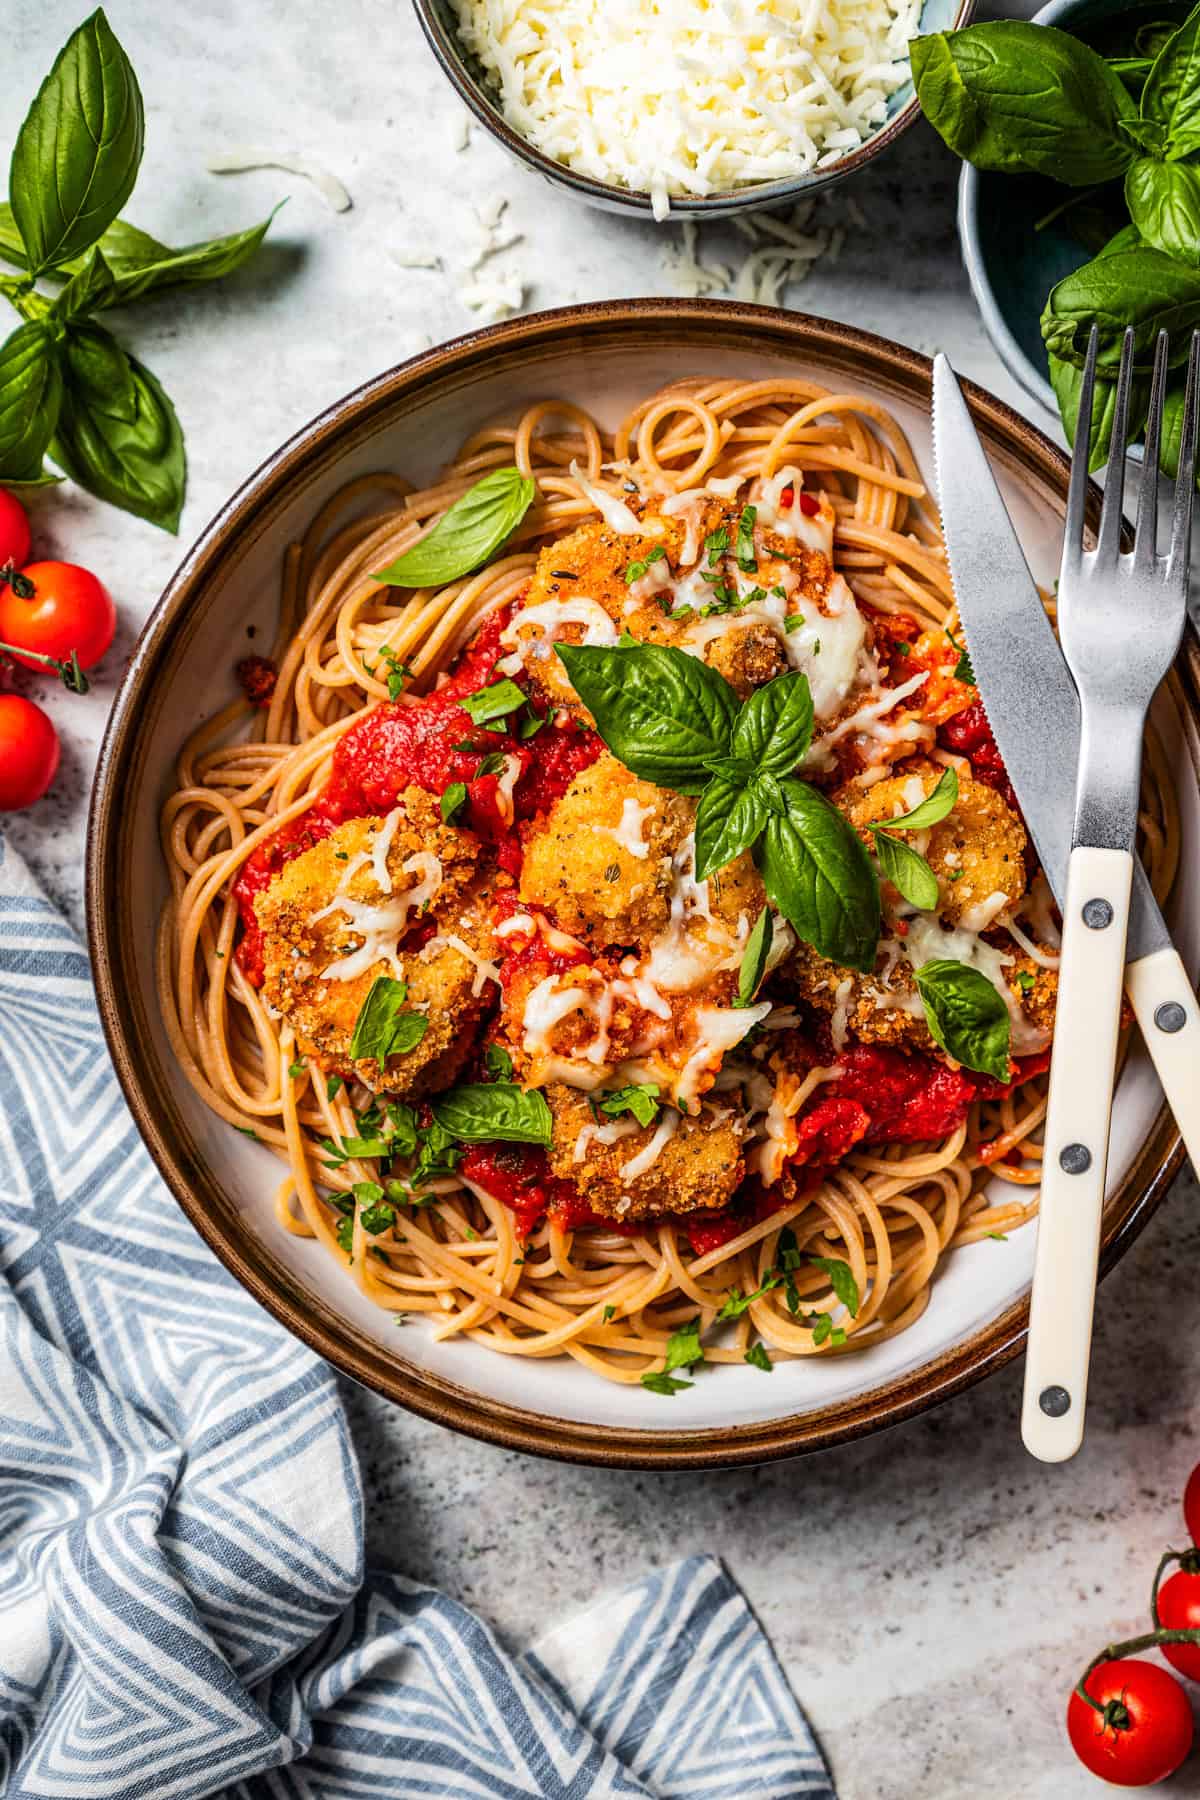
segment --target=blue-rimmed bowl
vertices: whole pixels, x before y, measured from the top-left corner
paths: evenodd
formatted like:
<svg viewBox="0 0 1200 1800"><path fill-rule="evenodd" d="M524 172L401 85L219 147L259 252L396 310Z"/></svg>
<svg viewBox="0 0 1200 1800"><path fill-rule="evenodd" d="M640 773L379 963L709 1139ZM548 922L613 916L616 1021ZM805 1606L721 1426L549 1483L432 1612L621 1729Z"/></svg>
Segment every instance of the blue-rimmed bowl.
<svg viewBox="0 0 1200 1800"><path fill-rule="evenodd" d="M1041 313L1052 286L1094 256L1063 218L1037 228L1037 222L1075 192L1043 177L982 172L965 163L960 176L958 222L963 261L988 335L1006 369L1027 394L1055 416L1058 412L1040 328ZM1185 16L1186 6L1156 0L1130 7L1126 0L1053 0L1034 15L1034 24L1051 25L1091 43L1100 38L1118 17L1129 36L1146 19Z"/></svg>
<svg viewBox="0 0 1200 1800"><path fill-rule="evenodd" d="M508 124L483 73L460 42L450 0L413 0L415 11L441 69L473 117L522 164L540 174L554 186L604 210L631 216L652 217L651 195L584 176L537 149ZM756 184L704 197L671 196L671 218L710 219L786 206L845 179L879 155L905 131L920 111L911 81L890 98L887 117L862 145L827 167L774 182ZM921 34L956 28L969 22L975 0L926 0L920 19Z"/></svg>

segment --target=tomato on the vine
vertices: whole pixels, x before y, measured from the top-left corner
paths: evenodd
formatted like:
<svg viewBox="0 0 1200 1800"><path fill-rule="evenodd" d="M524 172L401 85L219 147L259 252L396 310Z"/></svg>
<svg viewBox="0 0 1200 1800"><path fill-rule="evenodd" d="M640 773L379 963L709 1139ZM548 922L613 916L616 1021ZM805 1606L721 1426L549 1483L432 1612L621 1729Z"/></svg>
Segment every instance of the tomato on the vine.
<svg viewBox="0 0 1200 1800"><path fill-rule="evenodd" d="M19 500L10 492L0 487L0 570L10 565L20 569L29 557L31 545L31 534L27 515Z"/></svg>
<svg viewBox="0 0 1200 1800"><path fill-rule="evenodd" d="M1158 1588L1157 1607L1159 1625L1168 1630L1200 1630L1200 1574L1181 1567ZM1200 1680L1200 1642L1193 1644L1165 1643L1160 1646L1166 1659L1183 1674L1194 1680Z"/></svg>
<svg viewBox="0 0 1200 1800"><path fill-rule="evenodd" d="M33 804L47 791L57 771L60 754L59 740L53 724L42 709L24 697L9 693L0 695L0 812L16 811Z"/></svg>
<svg viewBox="0 0 1200 1800"><path fill-rule="evenodd" d="M1097 1710L1073 1689L1067 1710L1067 1729L1075 1754L1091 1772L1117 1786L1147 1786L1164 1779L1176 1770L1192 1748L1194 1726L1189 1700L1177 1678L1155 1664L1139 1659L1122 1658L1100 1664L1086 1676L1085 1688L1102 1710Z"/></svg>
<svg viewBox="0 0 1200 1800"><path fill-rule="evenodd" d="M90 571L70 563L49 561L32 563L21 569L19 579L0 584L0 643L16 652L13 659L32 669L45 666L18 653L23 650L67 663L73 652L81 668L89 669L107 652L115 633L116 609L108 591Z"/></svg>
<svg viewBox="0 0 1200 1800"><path fill-rule="evenodd" d="M1185 1522L1193 1544L1200 1545L1200 1464L1196 1464L1188 1478L1183 1497L1183 1510Z"/></svg>

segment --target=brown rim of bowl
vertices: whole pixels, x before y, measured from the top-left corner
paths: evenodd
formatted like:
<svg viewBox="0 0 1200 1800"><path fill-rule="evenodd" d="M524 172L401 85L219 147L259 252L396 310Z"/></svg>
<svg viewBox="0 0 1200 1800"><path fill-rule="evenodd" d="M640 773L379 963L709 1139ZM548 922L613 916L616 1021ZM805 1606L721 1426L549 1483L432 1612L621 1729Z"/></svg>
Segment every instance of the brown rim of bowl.
<svg viewBox="0 0 1200 1800"><path fill-rule="evenodd" d="M86 911L97 996L106 1039L126 1100L156 1164L189 1220L230 1272L281 1323L344 1374L426 1418L501 1446L571 1461L638 1469L682 1469L753 1464L827 1448L911 1418L1004 1366L1021 1351L1027 1326L1028 1301L1018 1300L989 1324L908 1374L811 1415L796 1415L742 1426L644 1432L586 1424L530 1412L480 1396L438 1376L396 1361L321 1300L305 1292L236 1218L228 1199L204 1165L150 1046L151 1036L137 988L132 925L121 897L128 892L131 808L124 799L137 791L150 721L165 703L174 653L183 647L188 613L202 609L205 589L238 560L240 543L267 527L296 484L339 459L354 439L371 434L397 405L433 381L468 382L473 369L525 363L533 352L618 346L634 329L643 345L656 339L778 354L834 366L925 408L930 402L931 362L918 352L836 322L734 302L647 299L560 309L492 326L422 353L335 403L270 456L221 509L182 561L141 634L112 710L99 758L88 826ZM1106 1209L1100 1269L1111 1268L1151 1216L1183 1160L1182 1144L1165 1103L1120 1189ZM1061 512L1068 476L1068 459L1039 430L989 393L964 381L973 416L990 438L992 450ZM1200 646L1190 625L1173 680L1193 724L1200 722Z"/></svg>
<svg viewBox="0 0 1200 1800"><path fill-rule="evenodd" d="M413 0L414 10L437 64L473 117L517 159L556 185L564 186L583 199L629 215L652 215L652 198L646 191L628 189L587 176L545 154L511 127L467 67L454 30L446 26L432 0ZM702 219L783 206L848 175L894 143L912 123L921 109L915 92L860 147L824 169L703 197L671 196L670 218ZM959 0L950 29L959 29L969 23L977 0Z"/></svg>

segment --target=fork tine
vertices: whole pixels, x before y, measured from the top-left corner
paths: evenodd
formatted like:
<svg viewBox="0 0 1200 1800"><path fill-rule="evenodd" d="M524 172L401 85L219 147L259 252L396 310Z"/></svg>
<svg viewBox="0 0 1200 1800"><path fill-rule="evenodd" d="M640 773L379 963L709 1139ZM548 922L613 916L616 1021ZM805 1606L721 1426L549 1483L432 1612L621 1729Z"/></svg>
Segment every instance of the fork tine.
<svg viewBox="0 0 1200 1800"><path fill-rule="evenodd" d="M1165 393L1169 337L1167 331L1160 331L1156 342L1154 366L1145 439L1143 467L1139 489L1134 556L1135 570L1140 574L1153 569L1156 555L1158 478L1162 416Z"/></svg>
<svg viewBox="0 0 1200 1800"><path fill-rule="evenodd" d="M1081 386L1073 445L1065 524L1062 567L1077 563L1082 551L1088 488L1092 411L1099 330L1094 326L1091 330Z"/></svg>
<svg viewBox="0 0 1200 1800"><path fill-rule="evenodd" d="M1193 333L1188 360L1187 379L1179 453L1171 540L1166 573L1167 580L1186 583L1190 564L1191 529L1194 495L1197 418L1197 386L1200 361L1200 333Z"/></svg>
<svg viewBox="0 0 1200 1800"><path fill-rule="evenodd" d="M1123 508L1128 411L1132 374L1134 336L1133 328L1127 328L1123 338L1112 431L1096 552L1099 561L1112 563L1118 554L1123 518Z"/></svg>

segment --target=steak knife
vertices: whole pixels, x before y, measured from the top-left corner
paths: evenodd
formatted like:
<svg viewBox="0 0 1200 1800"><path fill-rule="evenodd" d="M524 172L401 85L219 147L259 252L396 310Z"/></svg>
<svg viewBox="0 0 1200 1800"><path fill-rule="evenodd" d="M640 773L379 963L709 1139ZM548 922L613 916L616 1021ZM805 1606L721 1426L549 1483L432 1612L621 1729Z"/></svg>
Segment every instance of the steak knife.
<svg viewBox="0 0 1200 1800"><path fill-rule="evenodd" d="M933 368L933 437L935 470L949 566L961 620L984 708L1051 888L1061 907L1071 846L1073 806L1080 733L1079 705L1074 685L954 373L945 355L938 355ZM1139 858L1135 857L1125 976L1125 989L1194 1166L1200 1169L1200 1007L1181 958L1174 947Z"/></svg>

